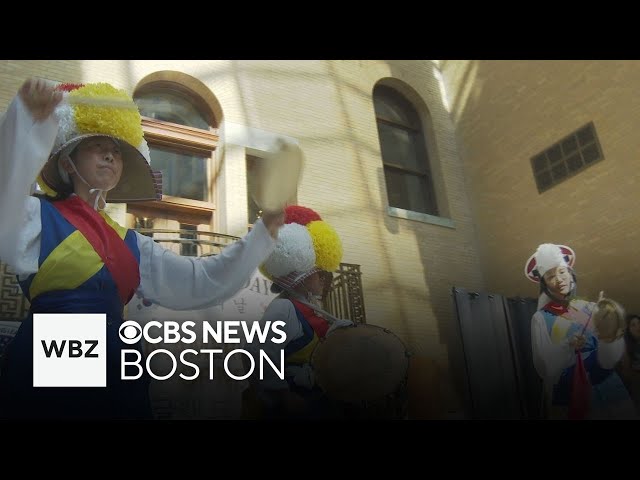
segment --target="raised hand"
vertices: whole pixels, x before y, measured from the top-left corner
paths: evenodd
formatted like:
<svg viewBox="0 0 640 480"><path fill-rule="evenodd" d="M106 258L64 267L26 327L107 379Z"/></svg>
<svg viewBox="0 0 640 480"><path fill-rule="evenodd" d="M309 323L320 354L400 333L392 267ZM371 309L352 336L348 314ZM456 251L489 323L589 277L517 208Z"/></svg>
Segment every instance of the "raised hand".
<svg viewBox="0 0 640 480"><path fill-rule="evenodd" d="M284 225L284 221L285 215L283 210L279 211L273 212L264 212L261 217L264 224L269 231L271 235L274 239L278 239L278 233L280 226Z"/></svg>
<svg viewBox="0 0 640 480"><path fill-rule="evenodd" d="M55 108L63 98L62 92L56 90L53 84L43 79L37 78L29 78L22 85L18 93L23 102L36 122L44 121L52 114Z"/></svg>
<svg viewBox="0 0 640 480"><path fill-rule="evenodd" d="M583 335L574 335L569 341L569 345L577 351L579 351L583 348L586 343L586 337Z"/></svg>

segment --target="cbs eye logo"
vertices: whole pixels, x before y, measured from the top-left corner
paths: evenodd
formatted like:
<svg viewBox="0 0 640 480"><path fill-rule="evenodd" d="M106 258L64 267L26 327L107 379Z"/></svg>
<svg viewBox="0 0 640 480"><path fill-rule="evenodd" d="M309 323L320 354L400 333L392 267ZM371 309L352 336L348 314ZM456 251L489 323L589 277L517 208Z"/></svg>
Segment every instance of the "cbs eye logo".
<svg viewBox="0 0 640 480"><path fill-rule="evenodd" d="M122 341L127 344L131 345L137 343L141 339L142 335L142 330L139 325L135 322L130 320L122 323L119 329L119 335Z"/></svg>

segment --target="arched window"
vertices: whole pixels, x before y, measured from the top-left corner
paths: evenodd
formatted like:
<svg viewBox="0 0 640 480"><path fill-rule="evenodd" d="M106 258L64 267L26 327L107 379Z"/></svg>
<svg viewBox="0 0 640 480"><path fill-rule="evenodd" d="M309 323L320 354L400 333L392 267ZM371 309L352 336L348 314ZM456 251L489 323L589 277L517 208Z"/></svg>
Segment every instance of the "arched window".
<svg viewBox="0 0 640 480"><path fill-rule="evenodd" d="M215 168L215 151L218 141L217 122L211 110L204 100L179 83L164 81L157 81L142 85L134 94L134 99L141 112L143 129L150 151L153 170L162 170L163 178L163 201L129 204L127 211L133 216L131 222L143 229L148 228L157 230L151 234L159 240L173 239L176 252L185 255L198 255L208 253L208 249L199 245L197 250L189 241L201 237L197 232L214 232L215 194L214 184Z"/></svg>
<svg viewBox="0 0 640 480"><path fill-rule="evenodd" d="M407 99L395 90L387 86L379 85L374 88L373 96L386 183L389 205L398 208L438 216L438 210L422 123L417 111Z"/></svg>
<svg viewBox="0 0 640 480"><path fill-rule="evenodd" d="M191 94L184 92L176 85L172 87L170 84L151 84L151 86L139 91L136 95L135 100L140 110L141 115L162 121L169 122L192 127L207 131L211 126L212 120L209 114L203 113L197 104L194 104L194 99Z"/></svg>

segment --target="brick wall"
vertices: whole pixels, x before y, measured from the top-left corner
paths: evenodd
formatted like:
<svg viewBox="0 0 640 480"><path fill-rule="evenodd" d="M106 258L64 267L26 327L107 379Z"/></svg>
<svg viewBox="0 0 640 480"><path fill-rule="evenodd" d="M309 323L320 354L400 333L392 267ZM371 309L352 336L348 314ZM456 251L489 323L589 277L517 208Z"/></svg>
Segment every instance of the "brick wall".
<svg viewBox="0 0 640 480"><path fill-rule="evenodd" d="M507 295L534 296L537 288L522 273L525 261L540 243L552 242L570 245L576 252L576 268L579 281L579 294L595 299L600 291L624 304L629 311L639 311L640 205L638 192L640 139L636 131L640 118L640 99L635 92L640 76L640 62L634 61L441 61L468 182L468 189L478 228L480 254L489 290ZM603 160L542 194L537 191L529 159L590 121L594 123L604 156Z"/></svg>

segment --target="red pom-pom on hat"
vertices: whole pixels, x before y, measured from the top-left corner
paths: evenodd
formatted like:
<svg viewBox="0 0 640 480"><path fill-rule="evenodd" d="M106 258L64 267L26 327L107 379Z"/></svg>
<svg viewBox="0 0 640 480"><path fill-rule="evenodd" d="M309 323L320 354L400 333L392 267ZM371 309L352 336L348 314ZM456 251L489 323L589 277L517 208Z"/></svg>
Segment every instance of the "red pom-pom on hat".
<svg viewBox="0 0 640 480"><path fill-rule="evenodd" d="M296 223L305 226L309 223L313 221L317 221L322 220L318 213L311 209L303 206L293 205L285 208L285 224Z"/></svg>

